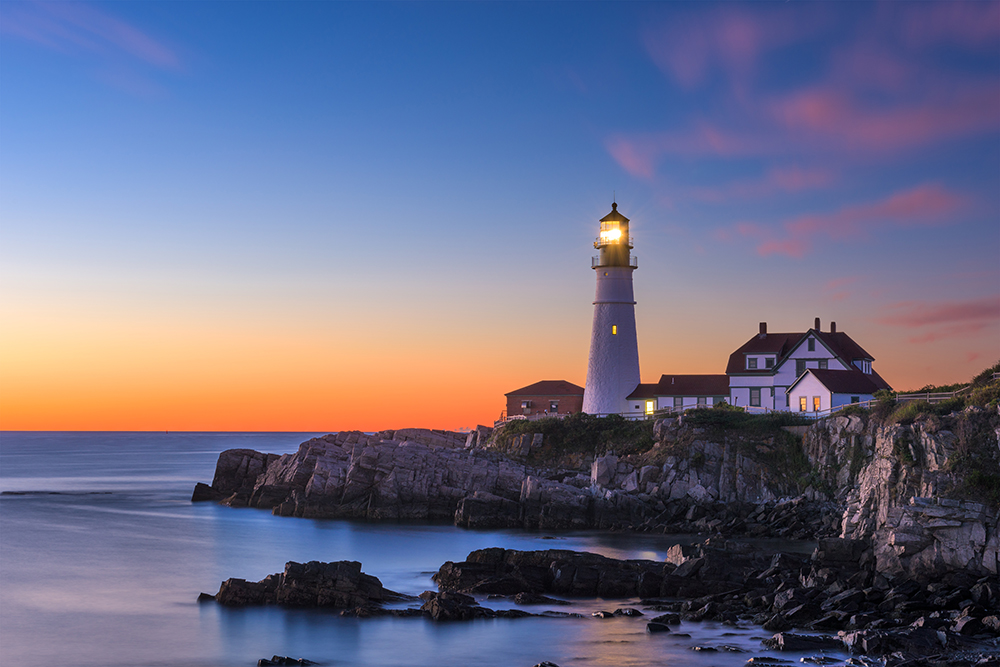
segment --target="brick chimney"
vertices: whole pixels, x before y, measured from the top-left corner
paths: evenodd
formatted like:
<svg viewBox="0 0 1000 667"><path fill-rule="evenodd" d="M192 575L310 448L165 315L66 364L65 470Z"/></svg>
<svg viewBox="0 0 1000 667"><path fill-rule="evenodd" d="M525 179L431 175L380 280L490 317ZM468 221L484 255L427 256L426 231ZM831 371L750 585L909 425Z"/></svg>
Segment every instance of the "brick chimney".
<svg viewBox="0 0 1000 667"><path fill-rule="evenodd" d="M816 317L814 321L814 328L816 331L820 331L821 323L820 318Z"/></svg>
<svg viewBox="0 0 1000 667"><path fill-rule="evenodd" d="M759 335L758 337L762 339L767 337L767 322L759 322Z"/></svg>
<svg viewBox="0 0 1000 667"><path fill-rule="evenodd" d="M832 333L836 333L836 323L835 321L831 321L830 328L830 332Z"/></svg>

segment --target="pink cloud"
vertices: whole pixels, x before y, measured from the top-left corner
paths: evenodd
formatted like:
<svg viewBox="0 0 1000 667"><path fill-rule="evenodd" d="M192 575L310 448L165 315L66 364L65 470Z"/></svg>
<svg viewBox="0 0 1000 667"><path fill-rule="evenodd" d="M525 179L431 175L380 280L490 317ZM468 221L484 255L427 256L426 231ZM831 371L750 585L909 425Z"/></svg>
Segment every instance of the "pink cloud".
<svg viewBox="0 0 1000 667"><path fill-rule="evenodd" d="M916 344L934 342L951 338L967 336L975 334L985 329L986 324L982 323L968 323L965 324L949 326L923 334L909 337L906 341Z"/></svg>
<svg viewBox="0 0 1000 667"><path fill-rule="evenodd" d="M797 238L773 239L762 242L757 247L758 254L765 257L775 254L785 255L789 257L799 259L805 256L811 248L810 244L807 239L798 236Z"/></svg>
<svg viewBox="0 0 1000 667"><path fill-rule="evenodd" d="M698 156L708 154L728 157L758 154L765 149L766 139L758 135L747 135L728 132L704 120L695 122L694 129L680 133L664 132L627 135L615 134L605 139L605 148L620 166L634 176L649 179L655 175L657 164L666 155L681 155Z"/></svg>
<svg viewBox="0 0 1000 667"><path fill-rule="evenodd" d="M964 325L974 323L984 326L987 322L1000 319L1000 294L973 300L934 302L910 301L892 304L886 308L896 312L878 319L878 323L915 328L930 325L962 323Z"/></svg>
<svg viewBox="0 0 1000 667"><path fill-rule="evenodd" d="M851 92L843 88L827 85L800 91L777 101L771 107L773 118L789 132L825 143L834 148L838 147L867 152L892 151L983 131L1000 130L1000 98L994 81L967 86L944 99L901 104L888 108L859 104Z"/></svg>
<svg viewBox="0 0 1000 667"><path fill-rule="evenodd" d="M994 45L1000 37L1000 5L996 2L959 2L953 1L942 3L914 3L901 23L903 37L911 46L922 46L936 42L947 42L962 46L975 45Z"/></svg>
<svg viewBox="0 0 1000 667"><path fill-rule="evenodd" d="M692 190L692 194L695 198L703 201L718 202L734 198L743 199L762 197L778 193L793 193L811 189L826 187L834 182L834 173L826 169L803 169L795 165L787 167L772 167L761 178L736 181L720 187L700 188Z"/></svg>
<svg viewBox="0 0 1000 667"><path fill-rule="evenodd" d="M788 11L775 12L747 11L733 6L699 15L692 15L656 29L647 30L643 37L645 47L653 61L669 76L684 87L691 88L704 82L711 72L718 69L726 74L737 91L746 89L755 73L761 56L768 50L779 48L811 32L811 26L819 24L801 15L791 15Z"/></svg>
<svg viewBox="0 0 1000 667"><path fill-rule="evenodd" d="M47 2L43 3L7 3L0 25L1 31L61 52L71 52L81 49L91 52L106 53L123 52L146 63L164 69L176 69L181 64L176 54L170 49L124 21L85 4L73 2Z"/></svg>
<svg viewBox="0 0 1000 667"><path fill-rule="evenodd" d="M895 193L874 202L846 206L832 213L809 214L786 221L782 226L784 234L777 234L770 229L753 222L744 221L737 223L730 228L716 231L715 238L726 241L740 237L758 240L757 253L762 256L783 255L796 259L804 257L811 250L814 237L822 234L834 240L840 240L861 237L873 230L886 226L902 227L925 226L944 224L966 204L963 197L947 190L938 184L926 184Z"/></svg>
<svg viewBox="0 0 1000 667"><path fill-rule="evenodd" d="M963 199L958 195L948 191L938 184L925 184L909 190L895 193L882 200L866 204L847 206L832 214L817 214L803 216L785 223L786 230L793 236L805 236L823 233L835 239L851 238L863 235L865 231L879 225L889 223L902 227L945 223L948 217L962 207Z"/></svg>

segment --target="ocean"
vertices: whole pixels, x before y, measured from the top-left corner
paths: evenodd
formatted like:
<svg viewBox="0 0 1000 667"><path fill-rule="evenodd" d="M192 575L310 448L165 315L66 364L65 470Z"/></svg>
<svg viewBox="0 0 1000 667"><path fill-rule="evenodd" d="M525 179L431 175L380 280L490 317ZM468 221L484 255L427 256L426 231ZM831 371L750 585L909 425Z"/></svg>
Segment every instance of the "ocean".
<svg viewBox="0 0 1000 667"><path fill-rule="evenodd" d="M324 665L393 666L453 665L530 667L543 661L569 666L737 666L756 656L773 656L796 661L805 654L780 655L763 649L759 641L770 634L752 625L733 627L710 622L682 624L677 633L647 635L644 618L591 619L590 612L638 605L638 600L583 600L557 610L587 614L583 619L529 618L437 623L421 618L348 618L328 610L293 610L274 607L231 609L196 601L200 592L215 593L224 579L237 577L255 581L283 569L285 562L355 560L390 589L415 595L435 587L430 577L446 560L461 561L471 550L495 546L525 550L559 548L589 551L617 558L663 559L672 544L695 541L698 537L587 533L549 534L518 531L470 531L447 525L411 525L277 517L263 511L189 502L196 481L211 482L219 452L239 446L274 453L292 452L313 433L243 433L1 432L0 437L0 651L0 664L64 667L161 667L190 666L249 667L274 654L308 659Z"/></svg>

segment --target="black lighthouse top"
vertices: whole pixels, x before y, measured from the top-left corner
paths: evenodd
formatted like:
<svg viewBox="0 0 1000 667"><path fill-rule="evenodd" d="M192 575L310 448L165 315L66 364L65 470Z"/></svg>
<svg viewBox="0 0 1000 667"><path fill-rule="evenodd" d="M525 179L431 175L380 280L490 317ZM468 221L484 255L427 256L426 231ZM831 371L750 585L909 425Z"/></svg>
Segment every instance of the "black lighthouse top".
<svg viewBox="0 0 1000 667"><path fill-rule="evenodd" d="M600 220L600 233L593 246L599 250L599 255L593 258L592 268L615 266L635 268L636 264L629 251L633 247L629 234L629 219L617 211L617 203L613 203L611 212Z"/></svg>

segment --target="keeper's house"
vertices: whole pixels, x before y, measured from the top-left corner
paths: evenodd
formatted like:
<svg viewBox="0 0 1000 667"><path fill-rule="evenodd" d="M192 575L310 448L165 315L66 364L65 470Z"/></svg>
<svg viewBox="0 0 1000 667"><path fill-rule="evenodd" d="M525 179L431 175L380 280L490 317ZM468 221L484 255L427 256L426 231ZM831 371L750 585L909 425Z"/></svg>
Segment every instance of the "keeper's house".
<svg viewBox="0 0 1000 667"><path fill-rule="evenodd" d="M550 380L538 382L505 394L507 406L506 415L507 419L520 417L534 419L549 416L561 416L582 411L583 404L584 388L564 380Z"/></svg>
<svg viewBox="0 0 1000 667"><path fill-rule="evenodd" d="M811 412L830 409L844 403L868 401L876 390L891 388L872 368L873 357L845 333L836 331L836 322L831 322L829 332L821 332L820 319L816 318L813 328L803 333L768 333L766 323L760 323L759 333L730 355L726 373L729 379L729 403L740 407Z"/></svg>

